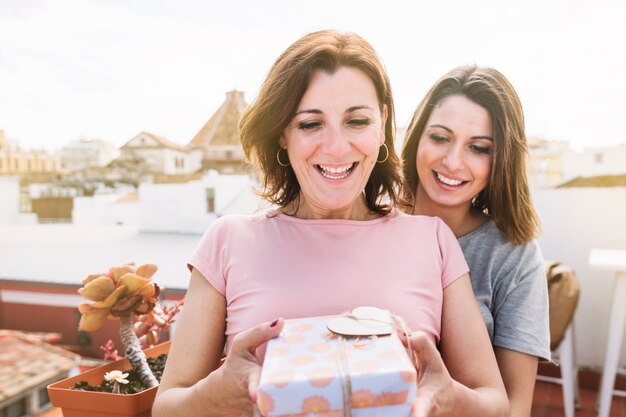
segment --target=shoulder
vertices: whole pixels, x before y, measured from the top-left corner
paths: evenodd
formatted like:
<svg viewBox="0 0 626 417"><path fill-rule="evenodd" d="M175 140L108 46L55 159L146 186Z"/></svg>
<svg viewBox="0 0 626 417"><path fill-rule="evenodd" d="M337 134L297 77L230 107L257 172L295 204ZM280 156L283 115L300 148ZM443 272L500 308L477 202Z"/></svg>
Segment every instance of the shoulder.
<svg viewBox="0 0 626 417"><path fill-rule="evenodd" d="M542 254L538 244L535 239L523 244L514 244L508 241L505 234L497 227L494 221L490 219L482 225L471 232L459 238L459 242L464 251L473 252L478 252L482 255L489 253L505 257L513 255L521 257L535 257Z"/></svg>
<svg viewBox="0 0 626 417"><path fill-rule="evenodd" d="M544 259L537 241L533 240L526 243L517 245L512 243L507 240L505 235L495 224L492 220L488 220L486 223L468 234L459 238L459 242L464 254L470 265L470 269L476 269L480 265L489 265L490 268L500 270L506 272L511 270L515 270L519 272L539 270L543 271Z"/></svg>
<svg viewBox="0 0 626 417"><path fill-rule="evenodd" d="M211 223L204 235L204 238L210 237L214 238L218 236L224 237L229 234L235 233L235 234L251 230L262 225L272 219L270 211L265 211L263 212L249 215L239 214L231 214L219 217Z"/></svg>
<svg viewBox="0 0 626 417"><path fill-rule="evenodd" d="M465 249L466 248L479 246L478 242L489 242L490 246L502 247L510 244L506 238L505 234L498 228L492 219L488 219L486 222L470 232L458 238L460 245Z"/></svg>
<svg viewBox="0 0 626 417"><path fill-rule="evenodd" d="M402 212L398 212L394 219L397 230L401 233L405 233L411 236L415 239L433 241L431 242L453 241L454 245L458 246L457 240L452 231L444 221L440 218L435 216L417 215L407 214Z"/></svg>

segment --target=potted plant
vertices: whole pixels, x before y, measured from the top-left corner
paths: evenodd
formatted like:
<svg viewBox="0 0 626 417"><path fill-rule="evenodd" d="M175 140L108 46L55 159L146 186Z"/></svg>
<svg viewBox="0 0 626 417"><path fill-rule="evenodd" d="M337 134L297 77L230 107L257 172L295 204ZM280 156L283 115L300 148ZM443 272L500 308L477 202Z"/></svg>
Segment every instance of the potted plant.
<svg viewBox="0 0 626 417"><path fill-rule="evenodd" d="M90 275L82 281L84 285L78 292L93 303L79 305L79 310L82 315L79 325L79 330L92 332L99 329L107 318L118 319L120 324L120 334L126 357L105 365L55 383L48 386L49 397L53 405L62 408L64 417L150 416L151 408L158 386L158 379L150 368L147 358L156 358L169 351L169 342L142 351L141 339L149 346L157 342L160 332L169 326L182 303L172 308L163 308L156 303L161 290L158 285L150 281L157 269L155 264L147 264L136 267L132 264L128 264L111 268L108 273ZM128 373L137 376L138 382L132 388L126 386ZM108 357L119 357L116 352L111 352L112 348L111 344L107 344ZM83 390L77 387L88 387ZM108 378L104 381L105 373Z"/></svg>

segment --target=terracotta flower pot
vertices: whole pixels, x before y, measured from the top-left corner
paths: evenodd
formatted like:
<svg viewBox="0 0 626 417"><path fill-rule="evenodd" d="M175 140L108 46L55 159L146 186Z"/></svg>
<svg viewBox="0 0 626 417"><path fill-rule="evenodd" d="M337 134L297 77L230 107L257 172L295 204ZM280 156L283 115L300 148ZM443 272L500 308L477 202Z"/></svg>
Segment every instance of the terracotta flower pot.
<svg viewBox="0 0 626 417"><path fill-rule="evenodd" d="M79 375L62 380L52 384L47 387L49 398L54 406L61 408L64 417L120 417L125 416L150 417L151 409L158 387L150 388L139 393L127 395L76 390L70 389L77 382L84 380L93 385L99 385L103 379L105 373L114 370L125 370L131 367L127 359L123 359L90 370ZM146 356L154 358L169 351L170 343L169 341L145 350Z"/></svg>

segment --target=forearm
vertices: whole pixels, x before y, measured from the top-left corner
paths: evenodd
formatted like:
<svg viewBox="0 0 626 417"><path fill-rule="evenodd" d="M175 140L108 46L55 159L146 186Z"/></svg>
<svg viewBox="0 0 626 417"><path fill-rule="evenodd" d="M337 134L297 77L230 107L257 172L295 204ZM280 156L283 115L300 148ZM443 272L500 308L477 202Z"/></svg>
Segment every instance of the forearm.
<svg viewBox="0 0 626 417"><path fill-rule="evenodd" d="M510 414L509 403L505 392L499 389L486 387L471 389L458 382L453 382L455 400L446 403L450 408L440 410L434 415L450 417L454 416L465 417L509 417Z"/></svg>
<svg viewBox="0 0 626 417"><path fill-rule="evenodd" d="M528 401L524 400L519 400L515 398L510 397L509 400L511 413L510 411L510 417L531 417L532 401L529 406Z"/></svg>
<svg viewBox="0 0 626 417"><path fill-rule="evenodd" d="M505 387L510 405L511 413L511 417L530 417L531 413L535 382L538 364L538 357L499 347L495 347L495 352L499 368Z"/></svg>
<svg viewBox="0 0 626 417"><path fill-rule="evenodd" d="M189 387L172 387L163 392L159 392L155 400L152 410L152 417L194 417L198 416L205 417L239 417L241 413L233 409L228 408L229 403L228 398L222 398L219 381L221 372L218 370L213 372L208 376Z"/></svg>

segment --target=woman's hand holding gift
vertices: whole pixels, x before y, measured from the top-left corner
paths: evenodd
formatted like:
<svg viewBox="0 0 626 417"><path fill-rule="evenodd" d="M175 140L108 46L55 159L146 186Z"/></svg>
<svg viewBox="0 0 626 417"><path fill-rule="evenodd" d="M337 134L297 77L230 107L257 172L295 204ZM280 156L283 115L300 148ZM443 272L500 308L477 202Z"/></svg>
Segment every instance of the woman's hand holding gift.
<svg viewBox="0 0 626 417"><path fill-rule="evenodd" d="M399 335L401 340L405 346L417 369L417 381L418 387L417 396L412 411L412 417L428 417L441 415L445 415L449 404L453 403L454 382L447 370L439 352L426 333L419 331L407 337L401 334Z"/></svg>
<svg viewBox="0 0 626 417"><path fill-rule="evenodd" d="M208 400L208 408L214 412L217 408L223 410L223 416L253 416L253 406L256 402L256 396L261 370L261 364L256 355L256 349L271 339L279 335L284 325L284 319L278 319L271 323L263 323L238 334L233 340L231 349L222 366L215 371L206 379L207 383L214 384L220 390L211 390L220 392L220 398Z"/></svg>

